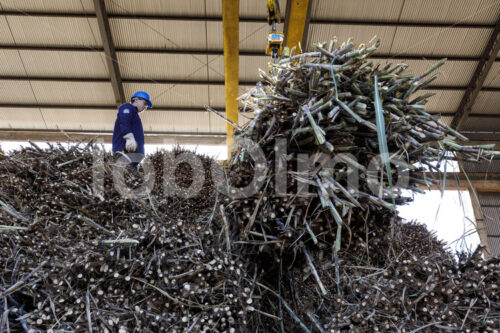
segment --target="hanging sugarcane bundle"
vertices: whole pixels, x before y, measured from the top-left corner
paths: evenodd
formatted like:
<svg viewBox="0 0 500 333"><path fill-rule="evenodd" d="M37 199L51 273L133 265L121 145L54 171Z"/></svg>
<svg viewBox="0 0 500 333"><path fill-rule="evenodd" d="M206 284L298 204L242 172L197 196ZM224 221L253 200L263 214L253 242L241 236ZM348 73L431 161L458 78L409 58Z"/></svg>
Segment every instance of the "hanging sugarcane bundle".
<svg viewBox="0 0 500 333"><path fill-rule="evenodd" d="M411 200L407 192L421 192L427 187L440 185L440 177L432 179L427 171L439 174L439 164L451 160L480 161L498 156L492 145L464 146L465 137L440 120L439 115L426 113L425 105L432 96L422 91L438 76L434 73L447 59L438 62L421 75L408 74L406 64L375 65L369 57L377 49L379 42L358 47L350 40L340 46L334 41L316 44L315 51L283 58L277 65L274 77L261 71L261 81L240 98L246 110L253 110L254 116L244 127L235 130L236 142L240 142L229 161L226 184L234 189L226 199L228 215L232 217L232 230L240 245L239 251L250 258L266 285L259 290L266 295L262 302L264 310L282 319L275 329L322 331L347 329L362 330L379 327L386 330L410 331L434 322L451 330L465 328L471 317L460 310L465 306L461 298L452 308L439 302L442 296L424 295L422 290L437 283L441 286L458 277L447 270L438 278L435 273L418 275L417 287L406 285L408 280L395 273L409 268L400 266L403 260L425 261L456 268L451 254L427 231L401 224L395 208ZM490 297L498 301L498 294L488 287L484 297L476 299L498 315L498 303L487 303ZM499 322L485 316L484 320L470 321L470 329L495 327ZM360 302L365 306L364 298L384 299L387 308L370 305L360 312ZM387 281L379 282L382 272L388 272ZM414 234L413 242L401 239ZM498 262L493 262L492 271L498 271ZM454 313L440 318L444 310ZM388 288L395 291L390 296L384 291ZM476 284L481 280L481 275L475 275ZM391 320L398 322L399 326L391 326ZM390 304L395 301L399 291L399 303ZM246 196L232 195L245 192Z"/></svg>

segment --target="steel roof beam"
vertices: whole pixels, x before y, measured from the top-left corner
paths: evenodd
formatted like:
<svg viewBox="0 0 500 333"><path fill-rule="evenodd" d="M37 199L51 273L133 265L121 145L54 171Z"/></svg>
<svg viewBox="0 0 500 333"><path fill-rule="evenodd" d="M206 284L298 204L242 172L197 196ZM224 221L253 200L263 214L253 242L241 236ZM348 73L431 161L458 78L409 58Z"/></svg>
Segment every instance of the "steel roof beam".
<svg viewBox="0 0 500 333"><path fill-rule="evenodd" d="M104 0L93 0L95 9L100 33L106 58L106 61L115 98L116 105L119 105L125 102L125 97L119 68L115 49L109 24L108 16L106 12Z"/></svg>
<svg viewBox="0 0 500 333"><path fill-rule="evenodd" d="M302 48L306 47L308 31L311 14L311 6L312 0L288 0L286 8L284 24L284 31L285 39L284 44L291 49L291 48L296 47L300 44Z"/></svg>
<svg viewBox="0 0 500 333"><path fill-rule="evenodd" d="M238 124L239 114L238 103L237 99L239 95L239 7L239 0L222 0L223 34L224 64L225 92L225 106L227 119L234 123ZM228 160L233 147L233 137L234 127L228 121L226 125L227 136Z"/></svg>
<svg viewBox="0 0 500 333"><path fill-rule="evenodd" d="M496 25L484 50L474 73L452 121L451 126L456 129L459 130L462 125L471 112L473 106L475 101L494 62L496 57L500 50L500 17L499 15Z"/></svg>

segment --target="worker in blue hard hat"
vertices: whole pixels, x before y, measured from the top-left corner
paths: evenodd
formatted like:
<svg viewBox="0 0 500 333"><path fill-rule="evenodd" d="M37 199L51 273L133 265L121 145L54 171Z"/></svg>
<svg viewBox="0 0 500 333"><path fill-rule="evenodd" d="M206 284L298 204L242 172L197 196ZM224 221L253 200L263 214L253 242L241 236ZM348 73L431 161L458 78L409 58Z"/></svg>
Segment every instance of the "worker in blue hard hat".
<svg viewBox="0 0 500 333"><path fill-rule="evenodd" d="M132 159L133 165L137 165L139 154L144 156L144 135L142 123L139 113L143 112L148 108L153 108L149 94L143 91L137 91L131 98L131 102L123 104L119 107L117 117L115 123L112 140L112 150L114 154L122 153L129 156L133 155L135 158ZM137 153L135 154L126 154L128 153Z"/></svg>

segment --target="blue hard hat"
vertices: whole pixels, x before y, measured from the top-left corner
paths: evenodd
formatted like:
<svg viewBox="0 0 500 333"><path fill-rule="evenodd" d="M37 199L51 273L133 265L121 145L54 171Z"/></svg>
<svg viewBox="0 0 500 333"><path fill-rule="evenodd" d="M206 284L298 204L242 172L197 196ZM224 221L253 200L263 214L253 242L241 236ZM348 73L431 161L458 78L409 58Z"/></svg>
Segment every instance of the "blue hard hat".
<svg viewBox="0 0 500 333"><path fill-rule="evenodd" d="M148 108L152 108L152 104L150 100L150 97L148 93L143 91L137 91L131 98L131 102L133 102L134 98L137 97L144 99L148 102Z"/></svg>

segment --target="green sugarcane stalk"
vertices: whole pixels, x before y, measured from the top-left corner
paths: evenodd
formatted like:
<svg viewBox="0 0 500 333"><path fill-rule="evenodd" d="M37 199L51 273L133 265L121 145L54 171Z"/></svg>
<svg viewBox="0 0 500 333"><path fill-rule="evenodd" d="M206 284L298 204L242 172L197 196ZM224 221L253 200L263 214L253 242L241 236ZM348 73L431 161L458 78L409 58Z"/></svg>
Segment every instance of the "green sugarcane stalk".
<svg viewBox="0 0 500 333"><path fill-rule="evenodd" d="M415 81L418 81L425 77L434 71L438 68L442 66L447 60L447 58L443 58L434 64L421 75L419 77L415 78Z"/></svg>
<svg viewBox="0 0 500 333"><path fill-rule="evenodd" d="M4 225L0 225L0 231L11 231L24 230L28 230L28 228L26 227L14 226Z"/></svg>
<svg viewBox="0 0 500 333"><path fill-rule="evenodd" d="M321 55L321 52L309 52L307 53L302 53L291 57L285 58L279 61L279 64L285 64L293 61L299 59L309 57L317 57Z"/></svg>
<svg viewBox="0 0 500 333"><path fill-rule="evenodd" d="M318 241L315 235L306 220L304 220L304 223L308 232L310 234L312 241L313 239L314 244L318 244Z"/></svg>
<svg viewBox="0 0 500 333"><path fill-rule="evenodd" d="M326 140L324 136L324 131L322 134L322 129L317 125L312 115L309 111L307 107L308 106L304 106L305 110L304 111L312 127L315 138L318 145L320 145L324 144Z"/></svg>
<svg viewBox="0 0 500 333"><path fill-rule="evenodd" d="M326 290L326 289L321 281L321 280L317 271L313 264L308 252L306 248L304 246L303 250L307 260L309 266L322 293L322 294L326 296L328 294Z"/></svg>
<svg viewBox="0 0 500 333"><path fill-rule="evenodd" d="M300 97L307 97L308 95L308 94L299 90L293 89L294 88L285 87L285 91L290 94Z"/></svg>
<svg viewBox="0 0 500 333"><path fill-rule="evenodd" d="M125 238L123 239L109 240L105 240L101 241L101 244L108 245L136 245L140 243L139 241L134 239Z"/></svg>
<svg viewBox="0 0 500 333"><path fill-rule="evenodd" d="M377 130L376 125L368 121L363 119L360 117L345 104L341 101L337 99L334 100L352 117L358 122L366 126L375 131Z"/></svg>
<svg viewBox="0 0 500 333"><path fill-rule="evenodd" d="M321 54L328 56L326 57L334 58L335 56L335 55L322 47L320 45L316 44L313 46L321 52Z"/></svg>

